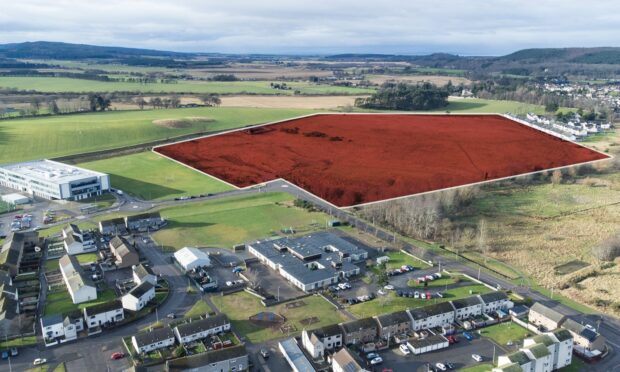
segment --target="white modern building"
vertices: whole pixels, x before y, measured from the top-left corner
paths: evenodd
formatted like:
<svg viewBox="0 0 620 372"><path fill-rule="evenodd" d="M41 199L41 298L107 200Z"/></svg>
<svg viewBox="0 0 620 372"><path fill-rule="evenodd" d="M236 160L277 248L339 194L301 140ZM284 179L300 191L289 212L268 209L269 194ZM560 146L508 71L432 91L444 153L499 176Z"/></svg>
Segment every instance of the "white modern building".
<svg viewBox="0 0 620 372"><path fill-rule="evenodd" d="M74 304L77 304L90 301L97 299L97 290L95 285L84 273L78 261L74 256L65 255L59 259L59 267L67 289L71 297Z"/></svg>
<svg viewBox="0 0 620 372"><path fill-rule="evenodd" d="M155 288L152 284L148 282L144 282L131 289L127 294L123 295L121 299L122 303L124 309L135 311L139 311L145 307L149 301L151 301L155 296Z"/></svg>
<svg viewBox="0 0 620 372"><path fill-rule="evenodd" d="M197 248L189 247L185 247L180 250L175 252L174 256L176 260L183 269L187 271L190 271L199 266L210 266L211 264L210 259L208 254L202 251Z"/></svg>
<svg viewBox="0 0 620 372"><path fill-rule="evenodd" d="M53 200L80 200L99 195L110 190L109 175L45 159L19 163L7 164L0 167L0 185L46 199Z"/></svg>

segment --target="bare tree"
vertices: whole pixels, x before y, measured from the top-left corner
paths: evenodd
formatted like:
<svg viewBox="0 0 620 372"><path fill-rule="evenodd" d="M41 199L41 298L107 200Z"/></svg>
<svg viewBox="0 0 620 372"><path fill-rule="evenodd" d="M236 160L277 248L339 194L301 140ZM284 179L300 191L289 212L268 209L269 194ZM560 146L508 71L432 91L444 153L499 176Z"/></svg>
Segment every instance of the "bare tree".
<svg viewBox="0 0 620 372"><path fill-rule="evenodd" d="M138 106L140 110L143 110L146 104L147 104L146 100L142 97L140 95L135 101L136 105Z"/></svg>
<svg viewBox="0 0 620 372"><path fill-rule="evenodd" d="M485 219L481 219L478 225L478 239L477 244L478 250L484 254L485 258L485 264L487 260L488 249L487 238L487 230L486 221Z"/></svg>
<svg viewBox="0 0 620 372"><path fill-rule="evenodd" d="M244 272L244 276L248 279L248 283L251 288L255 288L259 287L262 282L262 279L257 271L253 269L247 268L249 269Z"/></svg>

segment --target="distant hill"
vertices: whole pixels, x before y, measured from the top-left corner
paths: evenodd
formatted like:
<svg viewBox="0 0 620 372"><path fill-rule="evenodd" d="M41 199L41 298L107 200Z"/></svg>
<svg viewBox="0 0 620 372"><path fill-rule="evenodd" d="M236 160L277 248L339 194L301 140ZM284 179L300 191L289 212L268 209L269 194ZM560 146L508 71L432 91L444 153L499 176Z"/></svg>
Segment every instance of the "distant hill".
<svg viewBox="0 0 620 372"><path fill-rule="evenodd" d="M75 60L86 59L113 59L133 57L158 57L160 58L191 57L193 54L145 49L117 47L99 46L80 44L74 44L58 42L38 41L36 42L30 42L6 44L0 45L0 57L11 58L50 59Z"/></svg>
<svg viewBox="0 0 620 372"><path fill-rule="evenodd" d="M620 48L603 47L597 48L552 48L526 49L518 51L500 58L501 60L532 63L557 62L591 64L620 64Z"/></svg>

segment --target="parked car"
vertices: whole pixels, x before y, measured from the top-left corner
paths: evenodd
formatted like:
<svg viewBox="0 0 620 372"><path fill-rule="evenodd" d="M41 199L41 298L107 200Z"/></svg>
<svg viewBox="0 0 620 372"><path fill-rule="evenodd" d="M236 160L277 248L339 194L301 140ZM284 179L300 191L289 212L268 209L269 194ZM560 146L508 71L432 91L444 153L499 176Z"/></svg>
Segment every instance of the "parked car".
<svg viewBox="0 0 620 372"><path fill-rule="evenodd" d="M380 356L376 353L372 352L366 355L367 360L371 360L376 358Z"/></svg>
<svg viewBox="0 0 620 372"><path fill-rule="evenodd" d="M446 371L447 369L446 365L440 362L437 362L435 366L441 371Z"/></svg>
<svg viewBox="0 0 620 372"><path fill-rule="evenodd" d="M269 354L268 350L264 349L261 349L260 352L261 356L265 359L268 359L269 358Z"/></svg>
<svg viewBox="0 0 620 372"><path fill-rule="evenodd" d="M33 361L33 365L42 365L48 362L47 361L45 358L37 358Z"/></svg>
<svg viewBox="0 0 620 372"><path fill-rule="evenodd" d="M394 286L390 284L387 285L386 286L385 284L384 289L389 290L394 290Z"/></svg>
<svg viewBox="0 0 620 372"><path fill-rule="evenodd" d="M449 344L454 344L459 342L458 338L456 336L452 335L451 335L447 337Z"/></svg>
<svg viewBox="0 0 620 372"><path fill-rule="evenodd" d="M233 285L233 282L231 281L227 281L225 282L226 286L227 286L229 287Z"/></svg>
<svg viewBox="0 0 620 372"><path fill-rule="evenodd" d="M18 349L14 347L10 349L10 351L11 357L15 357L19 355Z"/></svg>
<svg viewBox="0 0 620 372"><path fill-rule="evenodd" d="M244 268L239 266L235 267L232 270L233 273L239 273L244 271Z"/></svg>
<svg viewBox="0 0 620 372"><path fill-rule="evenodd" d="M418 291L415 291L414 294L414 298L417 299L421 296L420 295Z"/></svg>
<svg viewBox="0 0 620 372"><path fill-rule="evenodd" d="M456 367L451 363L447 362L445 363L444 363L446 367L450 370L454 369Z"/></svg>
<svg viewBox="0 0 620 372"><path fill-rule="evenodd" d="M121 359L126 355L122 352L113 352L111 355L111 359L113 360L117 360Z"/></svg>
<svg viewBox="0 0 620 372"><path fill-rule="evenodd" d="M5 360L9 358L9 354L8 350L3 350L1 353L1 357L4 361Z"/></svg>
<svg viewBox="0 0 620 372"><path fill-rule="evenodd" d="M169 313L168 315L167 313L167 318L171 319L175 319L176 315L173 313Z"/></svg>
<svg viewBox="0 0 620 372"><path fill-rule="evenodd" d="M463 335L468 341L472 341L474 338L472 334L468 332L463 332Z"/></svg>
<svg viewBox="0 0 620 372"><path fill-rule="evenodd" d="M381 289L376 292L380 295L384 295L387 293L383 291L384 290L381 290Z"/></svg>
<svg viewBox="0 0 620 372"><path fill-rule="evenodd" d="M482 356L481 356L477 354L472 354L472 359L473 359L478 362L482 362L483 360Z"/></svg>
<svg viewBox="0 0 620 372"><path fill-rule="evenodd" d="M380 357L377 357L375 358L370 361L371 365L377 365L382 363L383 361L384 360Z"/></svg>
<svg viewBox="0 0 620 372"><path fill-rule="evenodd" d="M401 344L399 348L402 353L406 355L410 354L411 352L409 348L408 348L406 344Z"/></svg>

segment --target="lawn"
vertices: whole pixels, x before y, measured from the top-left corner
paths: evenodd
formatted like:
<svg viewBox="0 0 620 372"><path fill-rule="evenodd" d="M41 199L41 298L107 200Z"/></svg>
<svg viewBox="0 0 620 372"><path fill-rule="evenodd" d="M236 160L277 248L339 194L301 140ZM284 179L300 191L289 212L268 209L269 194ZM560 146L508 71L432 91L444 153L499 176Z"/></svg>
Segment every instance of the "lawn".
<svg viewBox="0 0 620 372"><path fill-rule="evenodd" d="M319 322L311 325L310 328L316 328L331 324L335 324L347 320L334 307L322 298L318 296L313 296L302 298L306 305L295 309L287 309L284 303L272 307L266 308L261 304L259 299L245 292L238 292L232 295L222 296L217 295L210 297L221 312L227 315L231 321L236 331L254 343L258 343L275 338L282 337L288 335L282 333L279 328L263 327L250 322L248 318L253 315L263 311L268 311L283 315L287 320L286 324L293 324L298 331L290 334L292 336L301 332L302 329L310 327L300 323L301 320L314 316L319 318Z"/></svg>
<svg viewBox="0 0 620 372"><path fill-rule="evenodd" d="M17 338L12 340L4 341L0 341L0 349L3 349L2 350L14 347L21 347L34 345L38 342L36 336L24 336L26 337Z"/></svg>
<svg viewBox="0 0 620 372"><path fill-rule="evenodd" d="M420 268L421 265L423 265L421 261L414 258L400 251L392 251L384 253L386 257L387 255L390 259L386 264L386 269L394 269L399 268L403 265L410 265L416 268ZM424 265L426 269L427 265Z"/></svg>
<svg viewBox="0 0 620 372"><path fill-rule="evenodd" d="M466 297L473 295L491 292L490 289L482 285L470 285L472 286L461 287L442 292L445 296L442 298L435 297L431 300L416 299L396 296L395 292L391 291L385 296L379 296L376 299L349 307L349 311L358 318L362 318L409 309ZM435 294L435 291L430 292Z"/></svg>
<svg viewBox="0 0 620 372"><path fill-rule="evenodd" d="M428 281L426 286L422 283L418 284L415 279L408 280L408 286L415 288L421 289L428 288L434 288L443 287L449 285L454 284L461 281L470 281L463 276L457 275L449 275L445 273L442 273L442 277L438 279L432 281Z"/></svg>
<svg viewBox="0 0 620 372"><path fill-rule="evenodd" d="M87 307L111 301L117 297L113 289L108 289L98 293L98 297L96 300L74 305L69 294L64 288L58 292L48 293L44 311L44 315L63 314L77 310L81 310Z"/></svg>
<svg viewBox="0 0 620 372"><path fill-rule="evenodd" d="M499 345L505 347L510 340L515 345L520 345L524 338L532 336L531 332L517 324L511 322L501 323L480 329L481 336L489 338Z"/></svg>
<svg viewBox="0 0 620 372"><path fill-rule="evenodd" d="M116 199L113 195L109 193L105 193L105 194L85 199L79 201L80 204L84 204L85 206L89 204L93 204L97 206L97 208L106 208L112 206L116 200Z"/></svg>
<svg viewBox="0 0 620 372"><path fill-rule="evenodd" d="M232 189L231 187L215 179L193 170L152 152L144 152L140 153L78 164L82 167L110 174L112 186L143 199L148 200L156 200L209 193L215 193Z"/></svg>
<svg viewBox="0 0 620 372"><path fill-rule="evenodd" d="M188 318L202 316L212 311L211 307L204 301L203 300L199 300L185 313L184 317Z"/></svg>
<svg viewBox="0 0 620 372"><path fill-rule="evenodd" d="M96 262L98 259L98 257L96 253L85 253L83 254L75 255L75 257L80 264L84 264L92 262Z"/></svg>
<svg viewBox="0 0 620 372"><path fill-rule="evenodd" d="M240 127L247 125L270 122L311 113L311 110L293 109L227 108L200 108L122 111L116 111L6 120L0 121L0 157L3 163L43 158L50 158L79 153L115 148L195 133L216 131ZM180 127L176 127L154 124L153 120L189 118L208 118L212 121L194 121Z"/></svg>
<svg viewBox="0 0 620 372"><path fill-rule="evenodd" d="M298 232L306 232L313 231L318 227L324 226L328 216L322 213L308 211L292 206L293 197L284 193L263 193L254 195L221 199L163 209L159 212L168 222L167 227L157 232L153 236L158 243L168 247L173 247L177 249L187 246L210 246L230 248L236 244L277 235L281 229L292 227Z"/></svg>
<svg viewBox="0 0 620 372"><path fill-rule="evenodd" d="M57 259L50 259L45 262L45 272L50 272L59 270L59 260Z"/></svg>
<svg viewBox="0 0 620 372"><path fill-rule="evenodd" d="M153 83L145 84L130 82L110 82L58 77L0 77L0 88L13 88L23 90L31 90L48 93L58 93L73 92L77 93L96 92L130 92L153 93L195 93L240 94L285 95L293 95L297 90L301 94L317 95L336 94L366 94L374 92L374 89L337 86L304 82L285 82L292 89L288 90L275 89L270 86L271 81L241 81L229 82L207 81L180 81L173 83Z"/></svg>
<svg viewBox="0 0 620 372"><path fill-rule="evenodd" d="M443 109L437 111L449 111L455 113L508 113L525 115L529 112L533 112L539 114L545 114L544 106L530 104L513 101L492 100L471 98L462 98L450 97L448 106Z"/></svg>
<svg viewBox="0 0 620 372"><path fill-rule="evenodd" d="M471 367L460 369L458 370L461 372L488 372L492 370L493 368L492 364L487 363L483 363L485 364L479 364Z"/></svg>

